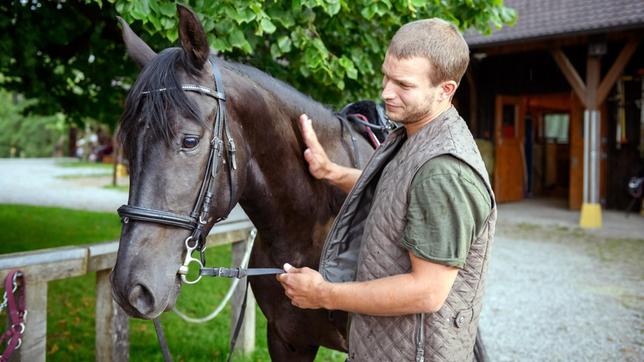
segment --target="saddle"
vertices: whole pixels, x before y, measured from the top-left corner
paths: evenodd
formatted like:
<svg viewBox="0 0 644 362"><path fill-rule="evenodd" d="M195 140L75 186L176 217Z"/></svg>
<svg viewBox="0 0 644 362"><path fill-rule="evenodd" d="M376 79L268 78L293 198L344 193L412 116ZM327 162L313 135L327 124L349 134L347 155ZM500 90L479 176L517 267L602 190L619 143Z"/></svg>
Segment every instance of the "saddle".
<svg viewBox="0 0 644 362"><path fill-rule="evenodd" d="M372 143L375 149L380 145L391 131L397 127L396 125L387 118L384 112L383 106L370 100L361 100L344 106L336 115L343 121L346 121L354 126L355 130Z"/></svg>

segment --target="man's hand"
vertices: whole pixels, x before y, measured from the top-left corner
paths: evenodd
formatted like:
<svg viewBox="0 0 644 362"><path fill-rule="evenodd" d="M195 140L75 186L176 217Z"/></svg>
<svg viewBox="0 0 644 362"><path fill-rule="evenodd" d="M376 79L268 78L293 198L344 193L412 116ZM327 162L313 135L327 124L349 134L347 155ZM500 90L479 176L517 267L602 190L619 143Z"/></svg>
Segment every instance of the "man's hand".
<svg viewBox="0 0 644 362"><path fill-rule="evenodd" d="M333 167L333 163L329 159L323 148L319 142L316 134L313 129L311 119L305 114L301 114L299 121L300 129L307 148L304 152L304 158L308 163L310 172L316 179L328 179Z"/></svg>
<svg viewBox="0 0 644 362"><path fill-rule="evenodd" d="M294 306L304 309L315 309L324 308L324 302L327 288L330 284L324 280L320 274L316 271L307 267L301 268L295 268L289 264L285 264L283 269L287 272L277 276L277 280L282 284L286 295Z"/></svg>
<svg viewBox="0 0 644 362"><path fill-rule="evenodd" d="M304 157L309 166L309 172L316 178L326 181L335 186L348 193L355 184L361 174L361 170L345 167L337 164L331 161L322 147L312 126L311 120L306 114L302 114L299 119L299 123L302 136L307 148L304 152Z"/></svg>

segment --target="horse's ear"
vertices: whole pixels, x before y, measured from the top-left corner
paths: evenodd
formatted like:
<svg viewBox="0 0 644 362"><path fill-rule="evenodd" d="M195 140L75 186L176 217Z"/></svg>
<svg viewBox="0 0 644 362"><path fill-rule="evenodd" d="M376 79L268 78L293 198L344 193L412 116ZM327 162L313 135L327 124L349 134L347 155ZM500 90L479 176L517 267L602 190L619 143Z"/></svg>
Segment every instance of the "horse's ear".
<svg viewBox="0 0 644 362"><path fill-rule="evenodd" d="M185 6L177 3L177 11L179 18L179 38L183 49L195 68L200 69L202 68L208 59L210 51L206 34L198 18L194 12Z"/></svg>
<svg viewBox="0 0 644 362"><path fill-rule="evenodd" d="M126 21L120 17L116 16L122 28L122 36L128 52L129 56L142 68L154 58L156 54L143 40L134 33Z"/></svg>

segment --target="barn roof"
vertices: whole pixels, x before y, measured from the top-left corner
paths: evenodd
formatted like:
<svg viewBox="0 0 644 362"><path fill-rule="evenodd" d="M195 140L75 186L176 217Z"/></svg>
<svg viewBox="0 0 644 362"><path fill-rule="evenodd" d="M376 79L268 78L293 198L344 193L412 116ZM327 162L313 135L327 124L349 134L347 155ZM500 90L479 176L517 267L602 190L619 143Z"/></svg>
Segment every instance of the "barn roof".
<svg viewBox="0 0 644 362"><path fill-rule="evenodd" d="M464 35L467 42L471 48L477 48L542 39L584 34L587 35L627 29L644 28L644 1L639 0L505 0L504 5L517 11L517 21L514 27L505 26L501 29L493 31L492 36L484 36L473 30L466 31Z"/></svg>

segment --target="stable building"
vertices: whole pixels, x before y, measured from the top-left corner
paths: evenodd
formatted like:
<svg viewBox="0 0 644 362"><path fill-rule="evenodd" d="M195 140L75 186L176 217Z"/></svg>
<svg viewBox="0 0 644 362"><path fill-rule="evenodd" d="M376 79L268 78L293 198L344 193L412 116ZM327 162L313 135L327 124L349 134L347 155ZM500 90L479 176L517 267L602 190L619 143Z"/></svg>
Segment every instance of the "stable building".
<svg viewBox="0 0 644 362"><path fill-rule="evenodd" d="M581 210L580 224L585 227L601 227L601 208L625 209L632 199L627 190L628 180L634 176L644 176L644 109L641 102L644 97L644 50L641 45L644 34L644 2L640 0L569 0L506 0L505 5L517 11L518 19L514 27L505 27L486 37L470 30L464 34L471 51L471 63L454 102L477 138L487 140L494 188L498 202L518 201L528 197L553 197L567 199L568 208Z"/></svg>

